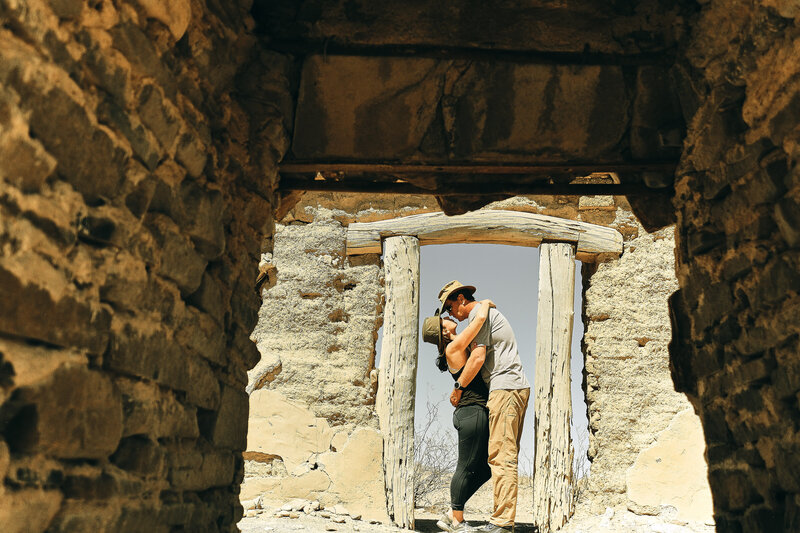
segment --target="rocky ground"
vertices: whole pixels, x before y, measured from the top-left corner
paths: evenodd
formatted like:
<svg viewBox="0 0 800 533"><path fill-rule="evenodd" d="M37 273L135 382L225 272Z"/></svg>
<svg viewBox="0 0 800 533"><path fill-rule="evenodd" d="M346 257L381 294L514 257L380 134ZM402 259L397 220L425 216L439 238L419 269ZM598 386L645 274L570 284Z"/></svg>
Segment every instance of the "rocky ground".
<svg viewBox="0 0 800 533"><path fill-rule="evenodd" d="M353 516L342 506L335 506L330 509L315 509L314 502L299 500L284 502L262 500L261 502L245 502L245 516L238 525L244 533L298 531L305 533L321 533L333 531L346 532L357 531L367 533L392 533L409 530L378 523L372 523ZM581 515L580 511L560 532L565 533L713 533L715 526L708 524L688 524L671 521L668 516L645 516L635 514L624 508L612 509L608 507L602 515ZM447 507L448 493L445 487L436 493L428 495L425 500L426 507L417 509L415 513L415 532L437 532L436 522ZM491 485L487 483L468 502L465 515L469 522L476 525L484 524L491 511L492 505ZM516 533L534 533L532 509L532 486L529 479L523 479L520 488Z"/></svg>

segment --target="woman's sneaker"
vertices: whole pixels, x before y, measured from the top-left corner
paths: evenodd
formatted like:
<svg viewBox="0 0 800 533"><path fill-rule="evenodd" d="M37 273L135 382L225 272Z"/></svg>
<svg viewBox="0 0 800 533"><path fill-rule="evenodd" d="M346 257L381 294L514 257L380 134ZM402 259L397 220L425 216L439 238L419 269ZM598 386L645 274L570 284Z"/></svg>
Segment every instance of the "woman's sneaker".
<svg viewBox="0 0 800 533"><path fill-rule="evenodd" d="M445 512L441 519L435 524L442 530L451 533L471 533L477 531L473 526L471 526L465 521L455 524L452 518Z"/></svg>

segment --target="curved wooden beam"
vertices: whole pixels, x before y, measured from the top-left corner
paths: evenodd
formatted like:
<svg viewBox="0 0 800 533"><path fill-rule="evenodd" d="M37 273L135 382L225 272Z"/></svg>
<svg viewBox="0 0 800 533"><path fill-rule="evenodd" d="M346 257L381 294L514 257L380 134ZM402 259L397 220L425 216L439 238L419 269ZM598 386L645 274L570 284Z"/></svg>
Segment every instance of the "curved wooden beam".
<svg viewBox="0 0 800 533"><path fill-rule="evenodd" d="M597 262L619 257L623 250L622 235L613 228L543 215L513 211L495 210L486 210L448 217L441 212L421 214L374 222L349 224L346 244L348 255L382 253L382 240L388 237L406 235L417 236L420 245L460 243L484 243L536 247L542 242L567 242L576 244L576 258L586 262Z"/></svg>

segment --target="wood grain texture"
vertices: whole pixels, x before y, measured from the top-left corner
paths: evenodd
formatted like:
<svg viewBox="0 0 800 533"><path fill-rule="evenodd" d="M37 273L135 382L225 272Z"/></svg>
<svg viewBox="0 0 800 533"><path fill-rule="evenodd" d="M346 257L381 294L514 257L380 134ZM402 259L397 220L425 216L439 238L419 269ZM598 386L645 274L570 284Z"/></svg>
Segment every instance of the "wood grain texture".
<svg viewBox="0 0 800 533"><path fill-rule="evenodd" d="M544 243L540 250L539 298L536 338L535 398L534 504L533 508L534 522L542 533L558 530L574 513L573 447L570 433L571 413L571 377L570 368L575 266L575 252L572 245L564 243Z"/></svg>
<svg viewBox="0 0 800 533"><path fill-rule="evenodd" d="M447 216L440 212L421 214L375 222L349 224L347 236L347 254L351 255L371 253L381 253L381 240L392 236L411 235L418 237L420 245L459 243L487 243L537 247L544 241L554 241L575 243L580 260L591 262L619 256L622 252L622 235L613 228L542 215L512 211L486 210L454 216Z"/></svg>
<svg viewBox="0 0 800 533"><path fill-rule="evenodd" d="M420 256L418 238L410 236L388 237L384 243L385 305L380 369L376 405L381 430L384 440L384 472L388 514L398 526L414 529L414 490L412 474L414 455L414 419L419 319Z"/></svg>

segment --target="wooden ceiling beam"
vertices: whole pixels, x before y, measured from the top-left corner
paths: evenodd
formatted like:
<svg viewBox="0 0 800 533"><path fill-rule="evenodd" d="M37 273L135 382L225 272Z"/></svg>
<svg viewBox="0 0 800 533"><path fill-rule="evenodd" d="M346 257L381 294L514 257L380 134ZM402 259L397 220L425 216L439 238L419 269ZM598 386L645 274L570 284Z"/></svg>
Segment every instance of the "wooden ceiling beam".
<svg viewBox="0 0 800 533"><path fill-rule="evenodd" d="M649 188L642 184L635 184L549 183L542 181L527 183L508 183L501 180L491 180L491 182L480 182L449 184L439 186L435 189L426 189L405 181L380 181L366 182L362 181L297 179L289 177L282 177L279 184L279 191L307 191L376 194L380 193L395 194L444 196L519 195L559 195L592 196L596 195L629 196L671 195L673 191L671 187L656 189Z"/></svg>
<svg viewBox="0 0 800 533"><path fill-rule="evenodd" d="M571 52L540 50L523 50L504 48L486 48L413 44L371 44L343 43L328 39L271 39L266 46L270 49L282 53L300 56L315 55L365 57L406 57L445 60L499 61L524 64L567 65L589 66L595 65L646 66L652 65L665 66L673 65L675 58L675 49L652 53L618 54L590 52Z"/></svg>
<svg viewBox="0 0 800 533"><path fill-rule="evenodd" d="M391 175L406 174L491 174L541 175L566 174L584 176L594 173L666 172L673 173L677 165L676 161L638 161L575 163L546 162L529 164L519 163L502 164L498 163L422 163L366 162L289 160L281 163L278 170L283 174L321 174L325 177L353 174L387 174Z"/></svg>

